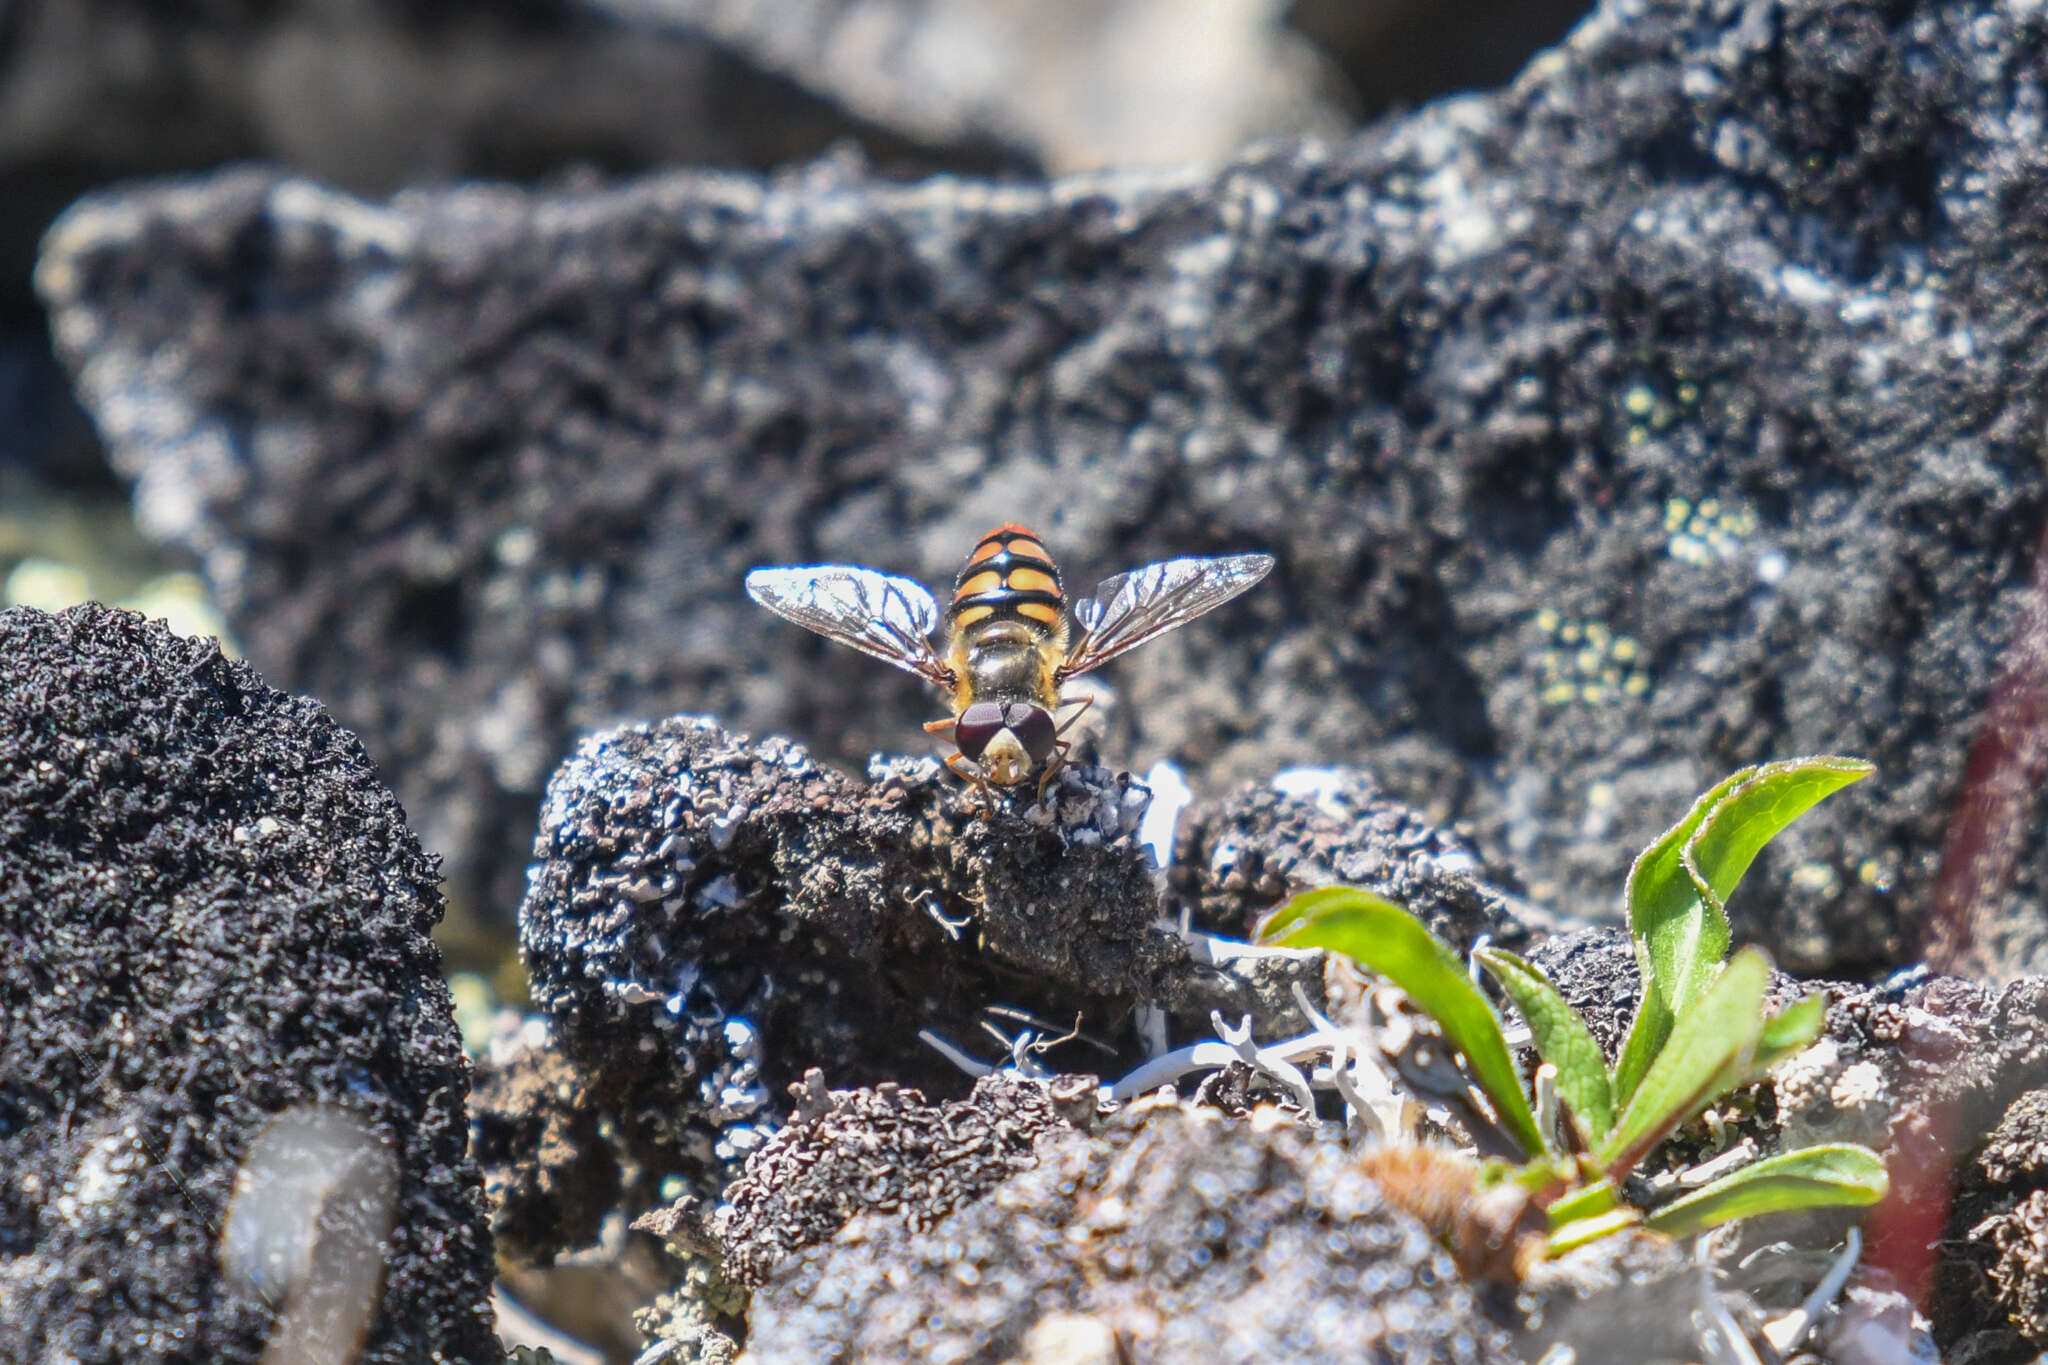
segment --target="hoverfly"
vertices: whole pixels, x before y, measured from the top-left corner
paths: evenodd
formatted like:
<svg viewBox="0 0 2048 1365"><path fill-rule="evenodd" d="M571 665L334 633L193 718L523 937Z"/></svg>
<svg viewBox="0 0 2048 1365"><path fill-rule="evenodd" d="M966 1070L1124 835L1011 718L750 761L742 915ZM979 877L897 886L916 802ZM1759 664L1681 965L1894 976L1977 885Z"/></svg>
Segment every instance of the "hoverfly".
<svg viewBox="0 0 2048 1365"><path fill-rule="evenodd" d="M804 627L916 674L950 694L953 713L924 727L957 747L946 766L979 788L1019 786L1037 773L1039 795L1072 746L1063 736L1094 699L1061 697L1062 684L1230 600L1265 578L1275 562L1268 554L1172 559L1103 580L1092 598L1067 603L1059 570L1036 533L1008 523L980 538L956 576L942 655L931 641L942 615L933 597L914 581L854 566L760 568L747 575L746 590L758 603Z"/></svg>

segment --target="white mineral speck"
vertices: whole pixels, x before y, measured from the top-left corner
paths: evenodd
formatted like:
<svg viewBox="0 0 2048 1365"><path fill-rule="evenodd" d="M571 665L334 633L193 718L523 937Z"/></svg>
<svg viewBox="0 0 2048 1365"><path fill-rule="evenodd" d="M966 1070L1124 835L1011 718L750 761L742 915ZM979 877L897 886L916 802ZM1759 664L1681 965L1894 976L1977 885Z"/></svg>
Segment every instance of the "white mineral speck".
<svg viewBox="0 0 2048 1365"><path fill-rule="evenodd" d="M740 802L712 820L708 837L714 849L723 852L731 845L741 824L749 814L749 808L746 803Z"/></svg>
<svg viewBox="0 0 2048 1365"><path fill-rule="evenodd" d="M1152 791L1138 826L1138 842L1150 849L1156 866L1163 869L1170 864L1178 818L1193 795L1179 768L1160 760L1146 774L1144 783ZM1136 789L1125 796L1126 813Z"/></svg>

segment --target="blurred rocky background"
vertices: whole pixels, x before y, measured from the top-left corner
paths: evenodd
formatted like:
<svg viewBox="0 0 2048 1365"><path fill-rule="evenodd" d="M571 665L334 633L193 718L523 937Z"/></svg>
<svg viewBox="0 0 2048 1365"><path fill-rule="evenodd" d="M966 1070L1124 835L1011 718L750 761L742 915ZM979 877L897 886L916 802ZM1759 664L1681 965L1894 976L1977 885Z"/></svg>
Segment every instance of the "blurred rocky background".
<svg viewBox="0 0 2048 1365"><path fill-rule="evenodd" d="M1335 134L1395 105L1503 81L1583 12L1579 3L1478 0L1451 13L1415 0L1064 0L1050 5L1010 0L452 0L0 0L0 468L58 487L108 489L112 478L51 357L28 278L40 236L61 209L89 189L118 181L263 160L366 195L467 177L533 182L624 174L677 165L765 169L808 161L842 142L858 145L882 173L911 177L945 170L1030 176L1111 166L1211 161L1258 137L1306 132ZM0 558L21 558L20 528L9 527Z"/></svg>
<svg viewBox="0 0 2048 1365"><path fill-rule="evenodd" d="M90 598L132 605L188 631L232 634L194 568L190 547L136 533L126 485L73 396L29 280L40 239L59 212L87 191L114 183L260 161L365 196L471 178L584 189L655 168L689 166L769 171L855 150L875 175L906 180L948 171L1018 181L1101 167L1213 163L1253 139L1307 133L1337 136L1380 112L1447 92L1503 82L1579 16L1577 0L1477 0L1452 12L1414 0L1064 0L1054 5L1011 0L435 0L0 0L0 602L56 608ZM457 920L474 907L458 892Z"/></svg>
<svg viewBox="0 0 2048 1365"><path fill-rule="evenodd" d="M2037 963L2048 927L2039 788L2048 753L2048 611L2031 580L2044 503L2042 390L2042 15L1966 2L1909 8L1702 1L1604 10L1496 92L1436 101L1346 136L1277 138L1203 162L917 178L932 156L849 143L762 175L703 169L417 188L380 200L274 166L97 192L47 234L36 276L57 343L151 540L198 568L233 637L266 674L327 704L364 739L444 865L458 921L502 931L521 897L543 783L580 734L687 709L848 762L919 745L931 698L763 615L738 586L758 564L852 560L938 582L988 524L1036 522L1078 583L1169 554L1266 549L1280 566L1259 591L1108 673L1105 752L1138 771L1170 758L1202 796L1297 765L1367 764L1390 792L1514 866L1532 900L1575 915L1611 916L1618 869L1701 790L1741 765L1807 751L1861 754L1884 774L1774 848L1737 924L1797 970L1869 975L1917 958L2007 975ZM1077 159L1001 99L959 117L1052 167ZM893 71L943 30L833 11ZM1140 43L1133 63L1194 71L1193 57Z"/></svg>

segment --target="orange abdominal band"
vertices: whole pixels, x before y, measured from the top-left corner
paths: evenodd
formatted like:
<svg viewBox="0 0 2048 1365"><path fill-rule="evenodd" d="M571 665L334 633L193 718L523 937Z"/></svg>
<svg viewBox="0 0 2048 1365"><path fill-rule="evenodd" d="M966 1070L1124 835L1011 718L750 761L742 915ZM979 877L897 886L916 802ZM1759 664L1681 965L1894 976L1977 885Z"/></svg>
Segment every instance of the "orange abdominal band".
<svg viewBox="0 0 2048 1365"><path fill-rule="evenodd" d="M955 594L955 600L995 592L1004 586L1002 575L993 569L973 576L962 582Z"/></svg>
<svg viewBox="0 0 2048 1365"><path fill-rule="evenodd" d="M983 538L969 557L952 599L956 626L968 627L1004 611L1050 626L1058 625L1062 601L1056 566L1033 532L1012 523L996 529Z"/></svg>

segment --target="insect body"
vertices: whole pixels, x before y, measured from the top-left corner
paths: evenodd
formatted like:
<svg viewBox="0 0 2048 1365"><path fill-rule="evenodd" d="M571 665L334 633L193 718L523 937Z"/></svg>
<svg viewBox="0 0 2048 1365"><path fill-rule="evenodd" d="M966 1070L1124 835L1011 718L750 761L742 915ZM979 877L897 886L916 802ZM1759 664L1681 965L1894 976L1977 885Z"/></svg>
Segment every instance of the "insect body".
<svg viewBox="0 0 2048 1365"><path fill-rule="evenodd" d="M930 593L910 580L852 566L773 567L749 573L745 587L757 602L805 627L917 674L950 694L952 714L925 727L950 738L958 750L947 765L978 786L1014 787L1038 774L1040 793L1071 747L1062 737L1093 698L1062 698L1063 683L1233 598L1264 578L1275 562L1266 554L1168 560L1109 578L1089 598L1069 603L1058 568L1034 532L1008 523L980 538L956 577L954 594L944 614L947 628L943 655L932 644L941 613Z"/></svg>

